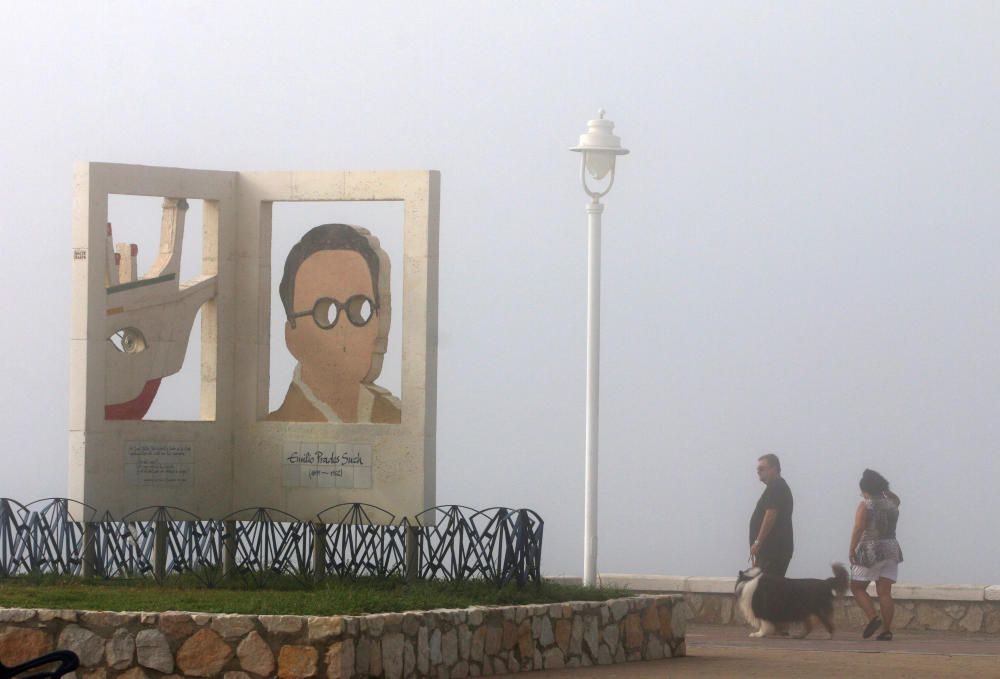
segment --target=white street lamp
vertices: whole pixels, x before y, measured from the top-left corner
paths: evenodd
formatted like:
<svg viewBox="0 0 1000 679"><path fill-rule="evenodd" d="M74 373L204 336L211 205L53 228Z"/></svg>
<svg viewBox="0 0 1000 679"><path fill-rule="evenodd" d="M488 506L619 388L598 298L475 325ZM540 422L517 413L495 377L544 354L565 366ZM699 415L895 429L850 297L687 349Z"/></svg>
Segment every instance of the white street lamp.
<svg viewBox="0 0 1000 679"><path fill-rule="evenodd" d="M592 198L586 207L588 218L588 287L587 342L585 468L585 532L583 585L596 586L597 574L597 500L600 322L601 215L604 207L598 200L609 192L614 182L616 157L630 152L621 146L619 137L612 134L614 122L604 119L604 112L601 108L598 119L588 121L588 132L580 136L579 144L569 150L582 153L581 179L585 193ZM588 173L597 181L609 175L607 187L601 192L591 190L586 182Z"/></svg>

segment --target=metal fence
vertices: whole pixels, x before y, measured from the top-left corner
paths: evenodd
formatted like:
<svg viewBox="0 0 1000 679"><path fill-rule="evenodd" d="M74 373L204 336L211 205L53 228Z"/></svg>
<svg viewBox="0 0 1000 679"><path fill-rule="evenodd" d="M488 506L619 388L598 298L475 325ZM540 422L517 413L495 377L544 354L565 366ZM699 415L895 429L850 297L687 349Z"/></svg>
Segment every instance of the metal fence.
<svg viewBox="0 0 1000 679"><path fill-rule="evenodd" d="M497 507L479 510L457 505L442 505L422 511L410 521L373 505L352 502L329 507L309 522L273 508L245 508L220 519L203 519L181 508L166 506L144 507L117 519L69 498L50 498L26 504L0 497L0 578L31 574L69 575L102 578L142 578L161 582L171 576L190 575L209 587L234 579L249 587L266 587L277 578L293 578L306 585L330 577L394 577L449 580L484 579L501 587L513 581L519 586L540 581L540 565L544 522L534 510Z"/></svg>

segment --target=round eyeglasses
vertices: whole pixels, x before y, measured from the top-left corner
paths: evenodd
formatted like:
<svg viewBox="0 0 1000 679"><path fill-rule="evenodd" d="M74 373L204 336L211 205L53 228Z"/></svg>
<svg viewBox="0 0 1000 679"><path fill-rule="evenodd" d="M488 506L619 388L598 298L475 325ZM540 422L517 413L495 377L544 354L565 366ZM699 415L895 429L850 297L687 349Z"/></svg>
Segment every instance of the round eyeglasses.
<svg viewBox="0 0 1000 679"><path fill-rule="evenodd" d="M333 328L337 323L341 310L344 310L348 319L353 326L360 327L366 326L375 314L376 306L372 300L363 294L351 296L345 303L330 297L322 297L317 300L311 310L291 313L288 317L292 328L296 328L296 318L311 316L318 327L325 330Z"/></svg>

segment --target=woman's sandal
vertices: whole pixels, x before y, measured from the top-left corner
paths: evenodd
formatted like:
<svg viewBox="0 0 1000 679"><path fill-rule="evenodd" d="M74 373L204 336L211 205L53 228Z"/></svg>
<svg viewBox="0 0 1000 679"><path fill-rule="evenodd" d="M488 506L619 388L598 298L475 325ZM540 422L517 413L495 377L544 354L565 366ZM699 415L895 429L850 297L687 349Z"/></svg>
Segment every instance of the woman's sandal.
<svg viewBox="0 0 1000 679"><path fill-rule="evenodd" d="M862 636L866 639L870 638L881 625L881 618L877 616L869 621L866 627L864 628Z"/></svg>
<svg viewBox="0 0 1000 679"><path fill-rule="evenodd" d="M876 640L883 641L891 641L893 638L893 634L891 631L887 631L880 634L876 637Z"/></svg>

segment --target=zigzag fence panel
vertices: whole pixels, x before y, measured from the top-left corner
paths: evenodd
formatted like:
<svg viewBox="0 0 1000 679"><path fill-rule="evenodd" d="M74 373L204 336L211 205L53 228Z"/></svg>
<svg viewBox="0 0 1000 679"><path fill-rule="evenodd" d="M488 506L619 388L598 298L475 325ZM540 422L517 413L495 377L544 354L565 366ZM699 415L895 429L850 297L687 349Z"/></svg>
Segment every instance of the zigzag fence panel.
<svg viewBox="0 0 1000 679"><path fill-rule="evenodd" d="M543 520L532 510L497 507L481 510L455 505L433 507L409 520L367 503L348 503L330 506L309 523L275 508L246 508L219 519L203 519L179 507L153 506L134 510L120 519L66 498L51 498L26 504L0 497L0 578L31 574L44 575L165 580L174 577L190 577L209 587L235 581L252 588L266 587L285 577L306 585L328 577L397 577L452 580L484 579L498 584L539 582Z"/></svg>

